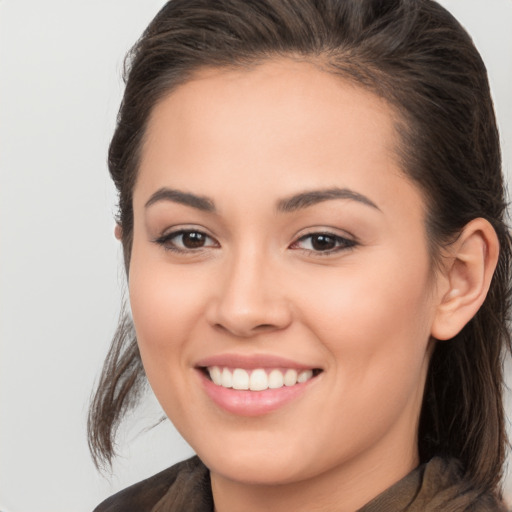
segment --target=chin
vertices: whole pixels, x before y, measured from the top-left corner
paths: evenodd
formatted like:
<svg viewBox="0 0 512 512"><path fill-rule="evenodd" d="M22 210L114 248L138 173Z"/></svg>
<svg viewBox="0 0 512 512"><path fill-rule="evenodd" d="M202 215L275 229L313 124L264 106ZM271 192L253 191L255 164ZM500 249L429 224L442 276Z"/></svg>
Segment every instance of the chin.
<svg viewBox="0 0 512 512"><path fill-rule="evenodd" d="M313 477L316 471L315 467L319 458L304 451L304 447L295 446L279 447L274 444L273 446L252 443L252 447L240 448L232 448L216 451L207 450L203 453L198 451L199 456L212 473L216 473L226 479L246 484L261 485L276 485L293 483Z"/></svg>

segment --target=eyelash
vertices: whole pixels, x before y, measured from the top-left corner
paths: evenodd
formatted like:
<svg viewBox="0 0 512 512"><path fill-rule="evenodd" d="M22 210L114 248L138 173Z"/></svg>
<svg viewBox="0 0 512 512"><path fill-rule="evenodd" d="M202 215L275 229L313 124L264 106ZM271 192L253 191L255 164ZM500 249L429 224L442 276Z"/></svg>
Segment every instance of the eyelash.
<svg viewBox="0 0 512 512"><path fill-rule="evenodd" d="M187 254L192 252L196 253L208 247L218 247L218 243L216 242L210 245L205 245L193 248L182 247L178 247L175 242L178 237L186 235L195 235L199 237L204 237L204 239L214 241L214 239L202 231L194 229L182 229L165 234L154 240L155 243L163 247L166 251L170 251L178 253Z"/></svg>
<svg viewBox="0 0 512 512"><path fill-rule="evenodd" d="M290 249L297 250L301 250L308 254L322 256L326 256L354 248L359 244L356 241L328 232L319 231L306 234L299 238L289 246ZM161 246L167 251L184 254L198 253L204 249L212 247L217 248L221 246L214 239L202 231L193 229L180 229L180 230L168 233L154 240L155 243ZM176 245L175 239L187 235L194 235L195 238L213 241L215 243L196 247L180 247ZM310 245L314 246L313 238L317 236L317 241L323 238L324 242L336 244L333 248L323 250L312 248L300 248L299 244L307 240L311 240Z"/></svg>
<svg viewBox="0 0 512 512"><path fill-rule="evenodd" d="M357 246L358 244L355 240L346 238L333 233L320 231L321 232L313 232L302 236L295 242L290 245L290 248L295 249L301 249L297 246L303 241L310 240L310 245L314 244L313 240L315 237L319 238L323 238L335 244L333 248L325 250L319 250L302 248L302 250L309 254L322 256L326 256L351 249Z"/></svg>

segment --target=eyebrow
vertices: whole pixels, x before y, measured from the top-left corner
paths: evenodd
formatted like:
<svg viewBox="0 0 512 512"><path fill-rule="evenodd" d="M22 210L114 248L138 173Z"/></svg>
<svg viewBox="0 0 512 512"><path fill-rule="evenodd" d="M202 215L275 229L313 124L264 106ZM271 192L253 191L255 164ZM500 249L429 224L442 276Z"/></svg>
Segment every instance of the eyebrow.
<svg viewBox="0 0 512 512"><path fill-rule="evenodd" d="M145 209L156 203L162 201L169 201L188 206L207 212L215 212L215 206L213 201L206 197L164 187L156 191L145 204Z"/></svg>
<svg viewBox="0 0 512 512"><path fill-rule="evenodd" d="M327 189L307 191L297 194L279 201L277 205L278 211L285 212L291 212L309 207L322 202L336 199L353 200L380 211L377 205L367 197L348 188L339 188L335 187Z"/></svg>
<svg viewBox="0 0 512 512"><path fill-rule="evenodd" d="M380 211L377 205L367 197L348 188L339 188L336 187L327 189L307 191L300 193L278 201L277 206L277 211L288 213L309 207L322 202L336 199L349 200L353 200ZM162 201L168 201L192 207L207 212L214 213L216 210L213 200L207 197L181 191L165 187L156 191L145 204L145 209L156 203Z"/></svg>

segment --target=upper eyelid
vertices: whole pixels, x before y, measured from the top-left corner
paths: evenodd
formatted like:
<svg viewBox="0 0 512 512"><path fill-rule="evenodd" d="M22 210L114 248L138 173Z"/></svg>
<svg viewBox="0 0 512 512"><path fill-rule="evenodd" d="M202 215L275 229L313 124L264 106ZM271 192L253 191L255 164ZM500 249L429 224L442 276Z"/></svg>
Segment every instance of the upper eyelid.
<svg viewBox="0 0 512 512"><path fill-rule="evenodd" d="M297 232L289 246L289 247L306 238L316 235L324 235L339 239L348 241L354 244L359 244L358 238L346 231L331 227L310 227ZM152 238L155 242L168 240L183 233L196 232L200 233L211 239L219 245L218 237L207 229L201 226L199 227L191 225L176 225L165 229L161 232L162 233Z"/></svg>
<svg viewBox="0 0 512 512"><path fill-rule="evenodd" d="M167 252L175 253L176 255L189 256L197 255L202 253L206 250L218 248L220 247L219 242L212 236L202 230L194 229L181 228L179 229L174 229L166 232L162 235L155 238L151 241ZM210 243L207 243L203 246L195 248L187 247L175 240L176 238L186 233L200 233L210 240Z"/></svg>
<svg viewBox="0 0 512 512"><path fill-rule="evenodd" d="M353 236L347 233L342 234L327 230L316 230L302 234L300 234L297 238L297 239L301 239L309 236L320 235L330 236L334 238L338 238L351 239L355 238Z"/></svg>
<svg viewBox="0 0 512 512"><path fill-rule="evenodd" d="M208 229L202 226L191 225L183 224L177 224L179 225L169 226L162 230L155 238L162 238L172 236L180 233L189 232L196 232L201 233L211 238L215 239L218 237Z"/></svg>
<svg viewBox="0 0 512 512"><path fill-rule="evenodd" d="M358 241L357 237L348 231L339 228L327 227L321 227L316 227L306 228L299 231L295 236L295 241L308 236L318 235L320 234L349 240L354 242Z"/></svg>
<svg viewBox="0 0 512 512"><path fill-rule="evenodd" d="M217 238L213 235L203 228L186 227L179 227L169 228L165 229L162 233L152 238L155 243L164 242L185 233L199 233L212 240L218 244Z"/></svg>
<svg viewBox="0 0 512 512"><path fill-rule="evenodd" d="M295 250L301 250L305 252L320 256L326 256L336 254L356 247L361 244L354 236L345 234L344 235L333 233L332 230L328 230L316 229L296 237L294 241L289 246L290 249ZM331 249L325 250L324 251L298 247L295 247L301 242L316 235L322 235L333 238L339 245Z"/></svg>
<svg viewBox="0 0 512 512"><path fill-rule="evenodd" d="M353 237L340 235L329 232L321 231L316 232L308 233L296 238L292 245L302 240L315 236L321 235L333 238L337 240L341 240L356 244L358 242Z"/></svg>

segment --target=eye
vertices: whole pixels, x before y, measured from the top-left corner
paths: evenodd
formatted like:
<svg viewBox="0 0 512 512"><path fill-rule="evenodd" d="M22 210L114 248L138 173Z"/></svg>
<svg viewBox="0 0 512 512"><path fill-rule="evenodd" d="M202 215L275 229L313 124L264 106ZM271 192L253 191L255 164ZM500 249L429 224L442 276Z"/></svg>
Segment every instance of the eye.
<svg viewBox="0 0 512 512"><path fill-rule="evenodd" d="M218 247L219 245L214 239L203 232L198 230L188 229L182 229L165 234L154 241L168 250L179 252L185 252L196 251L204 248L213 247Z"/></svg>
<svg viewBox="0 0 512 512"><path fill-rule="evenodd" d="M310 233L301 237L289 247L293 249L301 249L308 252L317 253L329 254L354 247L358 244L355 241L332 233L320 232L318 233Z"/></svg>

